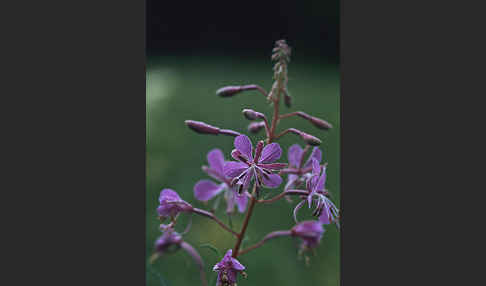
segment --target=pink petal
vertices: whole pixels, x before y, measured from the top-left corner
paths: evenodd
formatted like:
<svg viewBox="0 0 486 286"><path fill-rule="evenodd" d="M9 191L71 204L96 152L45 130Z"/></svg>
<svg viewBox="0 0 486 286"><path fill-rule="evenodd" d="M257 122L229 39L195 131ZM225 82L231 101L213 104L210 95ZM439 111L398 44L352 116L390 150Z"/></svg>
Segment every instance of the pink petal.
<svg viewBox="0 0 486 286"><path fill-rule="evenodd" d="M331 223L331 219L329 210L327 204L325 204L324 208L319 218L319 221L324 224L329 224Z"/></svg>
<svg viewBox="0 0 486 286"><path fill-rule="evenodd" d="M298 176L298 175L293 174L289 174L288 176L288 180L286 185L284 189L285 190L287 190L291 188L295 187L295 184L299 177Z"/></svg>
<svg viewBox="0 0 486 286"><path fill-rule="evenodd" d="M315 176L319 176L320 172L320 166L319 162L315 159L313 157L312 162L312 175Z"/></svg>
<svg viewBox="0 0 486 286"><path fill-rule="evenodd" d="M240 135L235 138L234 143L235 148L238 150L251 161L253 160L252 153L252 144L249 138L245 135Z"/></svg>
<svg viewBox="0 0 486 286"><path fill-rule="evenodd" d="M251 172L251 169L247 169L250 170L245 174L241 180L241 181L243 185L243 189L246 190L248 187L254 174L254 172Z"/></svg>
<svg viewBox="0 0 486 286"><path fill-rule="evenodd" d="M221 174L223 174L224 163L224 157L222 151L219 149L213 149L207 154L207 158L210 168L211 168Z"/></svg>
<svg viewBox="0 0 486 286"><path fill-rule="evenodd" d="M170 189L163 189L160 194L159 199L160 204L161 202L166 200L175 201L180 201L182 200L178 194L174 190Z"/></svg>
<svg viewBox="0 0 486 286"><path fill-rule="evenodd" d="M235 191L231 190L229 190L225 192L225 198L227 205L226 212L229 213L233 213L234 209L235 202L235 198L236 194Z"/></svg>
<svg viewBox="0 0 486 286"><path fill-rule="evenodd" d="M245 212L248 201L248 196L247 198L246 192L244 192L240 195L236 194L236 191L235 193L235 200L238 207L239 212L241 213Z"/></svg>
<svg viewBox="0 0 486 286"><path fill-rule="evenodd" d="M265 163L271 163L277 160L281 157L282 151L281 146L277 143L273 143L266 145L263 149L260 161L258 162Z"/></svg>
<svg viewBox="0 0 486 286"><path fill-rule="evenodd" d="M248 169L248 165L244 163L240 162L231 161L227 162L226 162L224 166L224 174L229 177L233 178L238 176L247 169Z"/></svg>
<svg viewBox="0 0 486 286"><path fill-rule="evenodd" d="M303 168L307 168L307 167L311 166L312 162L312 159L315 159L320 163L322 159L322 154L321 150L317 147L314 147L311 154L306 162L303 167Z"/></svg>
<svg viewBox="0 0 486 286"><path fill-rule="evenodd" d="M263 180L263 184L267 187L271 188L275 188L279 186L282 182L282 178L279 175L275 174L268 174L262 176Z"/></svg>
<svg viewBox="0 0 486 286"><path fill-rule="evenodd" d="M218 194L224 189L224 185L219 185L209 180L205 179L206 180L199 180L194 187L194 194L196 198L197 199L201 201L207 201L209 200Z"/></svg>
<svg viewBox="0 0 486 286"><path fill-rule="evenodd" d="M293 144L288 150L288 161L290 166L296 168L298 168L301 162L303 154L303 149L297 144Z"/></svg>
<svg viewBox="0 0 486 286"><path fill-rule="evenodd" d="M233 268L232 266L232 268L238 271L241 271L245 269L245 268L237 259L233 258L231 258Z"/></svg>
<svg viewBox="0 0 486 286"><path fill-rule="evenodd" d="M317 184L316 189L317 191L324 190L326 179L326 168L324 167L322 171L322 175L320 176L318 181Z"/></svg>

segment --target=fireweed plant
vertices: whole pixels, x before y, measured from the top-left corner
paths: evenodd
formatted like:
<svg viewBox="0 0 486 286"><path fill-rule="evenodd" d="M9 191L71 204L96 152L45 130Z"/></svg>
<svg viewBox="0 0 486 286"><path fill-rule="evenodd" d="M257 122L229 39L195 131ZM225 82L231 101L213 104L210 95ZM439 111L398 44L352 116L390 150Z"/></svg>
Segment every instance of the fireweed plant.
<svg viewBox="0 0 486 286"><path fill-rule="evenodd" d="M321 164L322 154L318 146L322 141L314 136L293 128L277 132L279 121L293 116L297 116L307 120L318 128L325 130L333 128L328 122L300 111L280 115L280 103L282 98L287 107L291 107L291 98L287 89L288 78L287 74L291 51L285 40L278 40L275 45L271 59L276 62L274 66L274 83L268 93L258 85L228 86L218 89L216 94L221 97L231 97L249 90L255 90L262 94L273 107L273 115L270 122L264 114L250 109L245 109L241 112L249 120L254 121L248 127L248 131L255 134L265 129L265 138L254 145L247 136L238 132L213 126L200 121L186 120L185 124L194 131L201 134L234 136L234 149L226 158L220 149L215 148L207 154L208 165L201 168L212 179L202 179L194 185L194 195L196 199L205 202L216 197L223 197L226 202L226 213L233 213L236 205L239 212L245 215L241 230L237 233L215 216L214 210L208 211L194 207L179 196L175 190L163 189L160 194L157 212L162 222L168 218L170 223L159 226L163 234L155 241L155 252L151 260L182 248L193 258L200 270L202 285L207 286L203 261L197 251L183 239L184 233L188 231L189 227L181 234L175 231L178 215L195 214L214 220L223 230L232 234L236 240L233 248L228 250L218 263L213 266L213 271L217 272L217 286L236 286L238 274L246 277L245 266L237 260L238 257L260 247L270 240L279 237L295 237L300 239L299 255L317 247L325 231L323 225L334 224L339 228L339 211L330 199L329 193L325 188L327 164ZM291 196L300 200L289 215L293 215L296 224L289 229L270 232L257 243L244 249L240 249L256 204L269 204L284 198L292 202ZM288 148L288 163L281 162L282 148L275 141L290 133L298 135L305 144L304 149L297 143ZM299 222L297 218L297 211L306 205L317 219ZM261 199L261 193L268 188L273 189L284 186L283 191L269 199ZM287 175L287 181L283 185L282 175Z"/></svg>

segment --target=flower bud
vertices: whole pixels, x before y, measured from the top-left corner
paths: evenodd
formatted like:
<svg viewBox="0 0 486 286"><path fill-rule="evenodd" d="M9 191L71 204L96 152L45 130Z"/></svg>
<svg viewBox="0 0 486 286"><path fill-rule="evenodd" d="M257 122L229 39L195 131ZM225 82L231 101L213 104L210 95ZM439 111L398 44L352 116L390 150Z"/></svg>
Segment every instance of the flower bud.
<svg viewBox="0 0 486 286"><path fill-rule="evenodd" d="M262 121L260 122L253 122L248 125L248 131L252 133L258 133L265 125L266 124Z"/></svg>
<svg viewBox="0 0 486 286"><path fill-rule="evenodd" d="M241 135L241 134L235 131L227 129L220 129L219 132L219 134L227 135L231 136L236 137L240 135Z"/></svg>
<svg viewBox="0 0 486 286"><path fill-rule="evenodd" d="M320 139L316 137L306 133L302 132L301 131L300 137L308 144L314 146L320 145L323 142Z"/></svg>
<svg viewBox="0 0 486 286"><path fill-rule="evenodd" d="M262 114L262 113L254 111L255 110L249 109L243 109L242 113L243 113L245 117L249 120L254 120L259 118L262 119L266 117Z"/></svg>
<svg viewBox="0 0 486 286"><path fill-rule="evenodd" d="M199 121L190 120L186 120L185 123L188 127L198 133L203 134L212 134L216 135L219 134L220 128L212 126L203 122Z"/></svg>
<svg viewBox="0 0 486 286"><path fill-rule="evenodd" d="M216 95L223 97L230 97L235 95L243 91L259 89L257 85L245 85L243 86L228 86L221 88L216 91Z"/></svg>
<svg viewBox="0 0 486 286"><path fill-rule="evenodd" d="M241 87L239 86L229 86L218 89L216 92L216 95L223 97L229 97L241 92Z"/></svg>
<svg viewBox="0 0 486 286"><path fill-rule="evenodd" d="M312 117L309 119L312 124L321 129L327 130L333 127L332 126L332 125L326 121L316 117Z"/></svg>

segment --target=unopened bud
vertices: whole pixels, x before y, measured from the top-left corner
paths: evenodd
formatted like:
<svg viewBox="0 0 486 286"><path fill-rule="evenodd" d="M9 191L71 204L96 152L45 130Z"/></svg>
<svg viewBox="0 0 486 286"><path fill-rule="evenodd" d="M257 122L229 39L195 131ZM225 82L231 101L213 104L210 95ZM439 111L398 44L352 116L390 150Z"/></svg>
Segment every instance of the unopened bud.
<svg viewBox="0 0 486 286"><path fill-rule="evenodd" d="M301 131L300 137L308 144L314 146L320 145L323 142L320 139L316 137L306 133L302 132Z"/></svg>
<svg viewBox="0 0 486 286"><path fill-rule="evenodd" d="M265 118L264 114L255 111L251 109L243 109L242 113L243 113L245 117L249 120L254 120L259 118L261 119Z"/></svg>
<svg viewBox="0 0 486 286"><path fill-rule="evenodd" d="M333 127L332 126L332 125L326 121L316 117L312 117L309 119L312 124L321 129L327 130Z"/></svg>
<svg viewBox="0 0 486 286"><path fill-rule="evenodd" d="M240 135L241 135L241 134L235 131L227 129L220 129L219 132L219 134L222 134L236 137Z"/></svg>
<svg viewBox="0 0 486 286"><path fill-rule="evenodd" d="M243 91L259 89L257 85L245 85L243 86L228 86L221 88L216 91L216 95L223 97L230 97L235 95Z"/></svg>
<svg viewBox="0 0 486 286"><path fill-rule="evenodd" d="M265 125L266 124L262 121L260 122L253 122L248 125L248 131L252 133L258 133Z"/></svg>
<svg viewBox="0 0 486 286"><path fill-rule="evenodd" d="M193 130L198 133L205 134L212 134L216 135L219 134L220 128L212 126L203 122L190 120L186 120L185 123L187 126Z"/></svg>
<svg viewBox="0 0 486 286"><path fill-rule="evenodd" d="M228 87L224 87L217 90L216 93L219 96L223 97L227 97L232 96L242 91L240 86L226 86Z"/></svg>

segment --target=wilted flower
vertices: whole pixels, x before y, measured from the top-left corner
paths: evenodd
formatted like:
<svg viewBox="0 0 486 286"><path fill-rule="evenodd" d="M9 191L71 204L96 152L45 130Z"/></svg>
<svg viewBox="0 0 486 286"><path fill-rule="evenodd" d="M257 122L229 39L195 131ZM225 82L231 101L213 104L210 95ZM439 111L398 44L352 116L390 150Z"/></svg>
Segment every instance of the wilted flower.
<svg viewBox="0 0 486 286"><path fill-rule="evenodd" d="M222 260L213 267L213 271L218 272L217 282L216 286L232 286L236 285L237 278L237 274L243 271L245 268L238 260L232 257L232 249L229 249L224 256Z"/></svg>
<svg viewBox="0 0 486 286"><path fill-rule="evenodd" d="M227 212L229 213L233 212L235 203L237 205L240 212L244 212L249 198L245 194L241 195L237 194L236 186L230 187L231 178L224 174L224 168L225 162L223 154L220 149L212 149L207 155L207 159L210 167L203 166L203 170L209 175L220 182L222 182L219 185L210 180L205 179L198 181L194 187L194 194L196 198L201 201L208 201L225 190L225 199L227 203Z"/></svg>
<svg viewBox="0 0 486 286"><path fill-rule="evenodd" d="M182 237L176 232L172 229L166 229L162 235L156 240L155 245L155 249L158 254L162 255L162 254L174 252L180 248L180 244L182 241Z"/></svg>
<svg viewBox="0 0 486 286"><path fill-rule="evenodd" d="M291 229L291 236L298 237L302 239L301 249L302 251L314 248L318 245L325 231L323 227L321 222L317 221L305 221L298 224Z"/></svg>
<svg viewBox="0 0 486 286"><path fill-rule="evenodd" d="M160 194L159 201L160 205L157 209L158 214L162 217L174 217L180 212L188 212L192 211L193 207L188 203L180 198L178 194L174 190L170 189L163 189Z"/></svg>
<svg viewBox="0 0 486 286"><path fill-rule="evenodd" d="M263 141L258 142L255 152L255 158L252 154L252 144L249 138L245 135L241 135L235 138L234 143L235 148L230 155L240 162L231 161L226 163L224 167L224 174L233 178L231 185L237 184L239 193L242 189L247 189L252 178L255 177L255 181L258 187L262 185L272 188L278 187L281 184L282 180L280 176L271 172L274 170L279 170L285 167L288 164L278 163L273 163L281 157L282 151L278 143L271 143L264 147Z"/></svg>

